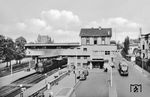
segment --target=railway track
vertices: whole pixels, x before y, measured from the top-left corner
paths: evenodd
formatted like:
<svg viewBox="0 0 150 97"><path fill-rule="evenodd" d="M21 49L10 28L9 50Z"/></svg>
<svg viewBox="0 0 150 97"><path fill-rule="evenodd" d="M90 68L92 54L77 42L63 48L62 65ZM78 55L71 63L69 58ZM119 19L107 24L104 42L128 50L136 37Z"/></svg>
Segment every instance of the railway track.
<svg viewBox="0 0 150 97"><path fill-rule="evenodd" d="M13 65L13 71L12 69L13 73L15 73L21 71L28 67L29 67L29 63L27 63L29 62L25 63ZM2 67L4 68L0 68L0 77L1 77L11 74L11 68L9 67Z"/></svg>
<svg viewBox="0 0 150 97"><path fill-rule="evenodd" d="M20 93L21 91L21 87L20 86L22 83L23 87L25 87L27 89L34 85L35 84L46 78L44 74L43 74L34 73L30 75L19 79L15 81L8 85L1 88L0 89L0 97L13 97ZM47 72L47 76L49 76L58 71L58 69L57 69Z"/></svg>

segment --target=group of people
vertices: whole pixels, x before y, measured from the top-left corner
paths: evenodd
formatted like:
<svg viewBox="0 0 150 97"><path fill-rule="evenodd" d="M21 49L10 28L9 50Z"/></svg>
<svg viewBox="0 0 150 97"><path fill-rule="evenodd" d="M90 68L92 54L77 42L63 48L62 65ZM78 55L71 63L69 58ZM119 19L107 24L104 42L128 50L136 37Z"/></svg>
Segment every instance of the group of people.
<svg viewBox="0 0 150 97"><path fill-rule="evenodd" d="M104 72L106 72L112 68L116 68L115 67L112 62L108 62L104 63Z"/></svg>

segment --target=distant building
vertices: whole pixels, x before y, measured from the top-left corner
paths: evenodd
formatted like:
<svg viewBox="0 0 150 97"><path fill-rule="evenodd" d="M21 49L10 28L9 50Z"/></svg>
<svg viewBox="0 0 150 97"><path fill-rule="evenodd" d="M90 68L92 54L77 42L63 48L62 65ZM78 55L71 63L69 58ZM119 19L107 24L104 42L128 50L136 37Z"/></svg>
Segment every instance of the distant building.
<svg viewBox="0 0 150 97"><path fill-rule="evenodd" d="M146 34L142 34L141 37L140 43L141 53L141 57L145 59L150 59L150 33Z"/></svg>
<svg viewBox="0 0 150 97"><path fill-rule="evenodd" d="M37 42L38 43L52 43L54 42L50 39L52 38L47 35L38 35Z"/></svg>
<svg viewBox="0 0 150 97"><path fill-rule="evenodd" d="M129 49L128 53L131 55L132 54L136 56L137 52L138 49L139 51L140 47L140 40L138 39L130 39Z"/></svg>
<svg viewBox="0 0 150 97"><path fill-rule="evenodd" d="M139 38L137 39L130 39L130 44L139 44L140 42Z"/></svg>

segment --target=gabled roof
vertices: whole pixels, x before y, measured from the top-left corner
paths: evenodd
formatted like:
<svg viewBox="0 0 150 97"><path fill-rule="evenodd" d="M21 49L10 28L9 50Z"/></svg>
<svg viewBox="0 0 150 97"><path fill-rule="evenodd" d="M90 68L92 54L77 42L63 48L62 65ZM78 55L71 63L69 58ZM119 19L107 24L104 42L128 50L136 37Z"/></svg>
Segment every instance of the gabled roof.
<svg viewBox="0 0 150 97"><path fill-rule="evenodd" d="M102 36L107 37L111 37L112 35L112 29L110 28L82 28L80 32L80 35L81 37L86 36L90 36L88 37L93 36L99 36L104 37Z"/></svg>

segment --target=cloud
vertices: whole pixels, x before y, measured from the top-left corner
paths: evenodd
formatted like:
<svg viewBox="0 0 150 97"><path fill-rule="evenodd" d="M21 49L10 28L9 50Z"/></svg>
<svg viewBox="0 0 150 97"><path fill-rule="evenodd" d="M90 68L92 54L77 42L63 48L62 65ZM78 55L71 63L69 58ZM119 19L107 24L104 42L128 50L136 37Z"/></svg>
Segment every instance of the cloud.
<svg viewBox="0 0 150 97"><path fill-rule="evenodd" d="M79 17L70 11L63 10L61 11L54 9L52 9L48 11L43 11L41 14L42 19L45 21L46 21L46 23L53 26L54 27L56 28L54 29L63 29L67 30L71 28L71 29L75 29L79 27L81 25L81 21L80 21Z"/></svg>
<svg viewBox="0 0 150 97"><path fill-rule="evenodd" d="M38 19L34 18L29 21L30 23L30 24L37 26L44 27L46 26L46 22L43 20L36 18Z"/></svg>
<svg viewBox="0 0 150 97"><path fill-rule="evenodd" d="M41 14L42 18L45 19L52 21L65 21L66 24L71 22L74 23L79 23L80 21L78 16L74 14L70 11L63 10L61 11L54 9L52 9L48 11L43 11Z"/></svg>
<svg viewBox="0 0 150 97"><path fill-rule="evenodd" d="M124 41L124 39L127 35L128 36L131 38L137 38L139 35L139 28L143 26L142 24L134 22L130 20L126 19L122 17L117 17L113 18L103 19L97 22L98 21L92 21L87 25L84 27L96 27L96 28L100 26L103 27L108 27L112 28L113 33L112 38L113 39L121 41Z"/></svg>
<svg viewBox="0 0 150 97"><path fill-rule="evenodd" d="M18 23L17 22L16 26L18 29L23 30L26 28L26 24L24 23L20 23L22 22Z"/></svg>
<svg viewBox="0 0 150 97"><path fill-rule="evenodd" d="M99 22L95 21L90 22L87 26L86 24L86 27L91 26L95 27L103 25L103 26L112 27L124 27L135 28L143 26L140 24L129 20L121 17L114 17L116 18L112 18L104 19L100 20Z"/></svg>
<svg viewBox="0 0 150 97"><path fill-rule="evenodd" d="M126 19L121 17L117 17L115 18L111 18L107 20L103 20L104 23L105 21L108 25L113 26L111 25L122 27L129 27L136 28L140 26L140 24Z"/></svg>
<svg viewBox="0 0 150 97"><path fill-rule="evenodd" d="M52 32L52 36L56 43L57 42L68 42L66 43L71 42L80 42L79 33L79 31L67 30L54 30L56 31Z"/></svg>
<svg viewBox="0 0 150 97"><path fill-rule="evenodd" d="M79 31L81 25L81 21L77 15L70 11L64 10L60 10L53 9L46 11L42 11L40 17L38 18L33 18L24 20L15 24L4 25L0 25L1 31L3 30L4 35L12 36L16 38L17 37L21 36L21 35L28 39L30 41L35 41L37 37L38 34L44 35L48 35L54 39L56 39L55 42L59 42L62 38L62 41L69 40L71 40L72 41L74 37L76 41L77 40L76 38L78 37ZM76 35L77 36L72 36L72 35Z"/></svg>
<svg viewBox="0 0 150 97"><path fill-rule="evenodd" d="M11 36L15 38L16 38L20 36L24 36L28 41L35 41L37 38L38 34L44 35L48 35L53 38L55 42L67 42L80 41L79 34L82 27L90 28L93 27L97 28L97 27L101 26L102 28L109 27L113 29L113 34L112 39L123 41L126 36L129 36L130 38L134 38L138 37L139 33L139 27L143 26L142 24L132 21L122 17L116 17L112 18L102 19L98 21L92 21L85 24L85 21L84 23L80 20L79 16L70 11L64 10L51 9L51 10L46 11L42 11L39 17L40 18L33 18L22 21L15 24L11 24L7 25L0 24L0 31L1 31L3 35Z"/></svg>

